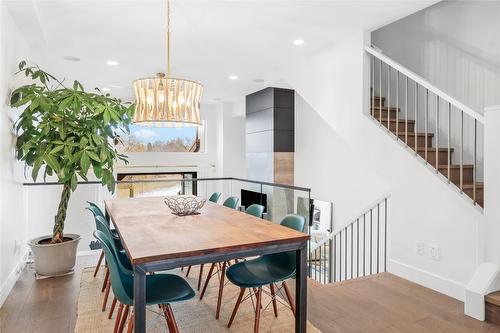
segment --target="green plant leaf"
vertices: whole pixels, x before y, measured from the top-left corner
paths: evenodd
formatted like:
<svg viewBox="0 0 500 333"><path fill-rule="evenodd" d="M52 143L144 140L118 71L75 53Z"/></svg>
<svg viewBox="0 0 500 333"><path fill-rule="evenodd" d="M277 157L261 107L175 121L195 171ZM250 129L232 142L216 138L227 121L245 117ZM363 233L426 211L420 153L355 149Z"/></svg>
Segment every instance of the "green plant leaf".
<svg viewBox="0 0 500 333"><path fill-rule="evenodd" d="M54 171L59 172L60 168L60 165L56 158L51 155L45 153L44 158L45 161Z"/></svg>
<svg viewBox="0 0 500 333"><path fill-rule="evenodd" d="M73 173L71 177L71 187L72 191L75 191L77 187L78 183L78 179L77 178L76 173Z"/></svg>
<svg viewBox="0 0 500 333"><path fill-rule="evenodd" d="M90 165L90 159L86 152L84 151L81 157L80 162L81 172L85 175L86 175L89 169Z"/></svg>
<svg viewBox="0 0 500 333"><path fill-rule="evenodd" d="M101 160L99 158L94 152L87 150L86 153L91 159L97 162L101 162Z"/></svg>

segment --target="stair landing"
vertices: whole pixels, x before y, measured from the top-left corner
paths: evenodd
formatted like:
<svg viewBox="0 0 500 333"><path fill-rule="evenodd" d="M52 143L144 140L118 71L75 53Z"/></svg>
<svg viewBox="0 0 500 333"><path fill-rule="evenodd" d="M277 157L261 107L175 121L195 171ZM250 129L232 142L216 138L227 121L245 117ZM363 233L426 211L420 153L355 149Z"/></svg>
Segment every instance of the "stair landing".
<svg viewBox="0 0 500 333"><path fill-rule="evenodd" d="M329 284L319 284L309 280L308 287L308 320L323 332L377 332L381 333L398 332L412 333L439 332L467 333L474 332L500 332L500 325L479 321L465 315L462 302L389 273L382 273L376 275Z"/></svg>

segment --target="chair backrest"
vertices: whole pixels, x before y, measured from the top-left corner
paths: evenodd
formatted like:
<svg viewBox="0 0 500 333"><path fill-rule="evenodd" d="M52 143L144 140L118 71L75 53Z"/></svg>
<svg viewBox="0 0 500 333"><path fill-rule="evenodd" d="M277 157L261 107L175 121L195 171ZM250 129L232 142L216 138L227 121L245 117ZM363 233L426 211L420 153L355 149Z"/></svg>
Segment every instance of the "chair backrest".
<svg viewBox="0 0 500 333"><path fill-rule="evenodd" d="M228 207L234 209L236 209L238 205L239 201L239 198L232 196L233 197L229 197L224 201L223 206Z"/></svg>
<svg viewBox="0 0 500 333"><path fill-rule="evenodd" d="M121 271L119 267L118 259L112 248L112 240L109 239L105 233L97 229L94 233L94 237L101 242L109 270L111 285L114 296L122 303L126 305L133 305L133 297L132 293L133 283L133 276Z"/></svg>
<svg viewBox="0 0 500 333"><path fill-rule="evenodd" d="M214 192L210 197L208 200L214 203L217 203L218 202L221 195L221 193L219 192Z"/></svg>
<svg viewBox="0 0 500 333"><path fill-rule="evenodd" d="M302 216L293 214L289 214L284 217L280 223L280 225L302 232L304 231L305 223L305 218Z"/></svg>
<svg viewBox="0 0 500 333"><path fill-rule="evenodd" d="M104 218L105 218L105 216L101 209L94 203L89 201L86 202L89 204L89 207L85 207L95 215L93 216L100 216Z"/></svg>
<svg viewBox="0 0 500 333"><path fill-rule="evenodd" d="M109 228L105 222L103 218L99 216L95 218L96 225L96 229L106 235L107 239L111 240L108 246L109 246L118 260L118 264L123 272L127 274L132 275L132 271L126 267L124 265L120 259L120 257L118 254L118 249L115 244L115 239Z"/></svg>
<svg viewBox="0 0 500 333"><path fill-rule="evenodd" d="M245 211L245 213L255 216L261 219L264 212L265 207L261 205L257 204L251 204Z"/></svg>
<svg viewBox="0 0 500 333"><path fill-rule="evenodd" d="M288 252L277 253L266 255L264 256L269 263L276 266L280 267L285 271L290 271L294 276L296 265L296 251L290 251ZM293 229L297 231L303 232L305 225L305 217L293 214L285 216L280 223L280 225Z"/></svg>

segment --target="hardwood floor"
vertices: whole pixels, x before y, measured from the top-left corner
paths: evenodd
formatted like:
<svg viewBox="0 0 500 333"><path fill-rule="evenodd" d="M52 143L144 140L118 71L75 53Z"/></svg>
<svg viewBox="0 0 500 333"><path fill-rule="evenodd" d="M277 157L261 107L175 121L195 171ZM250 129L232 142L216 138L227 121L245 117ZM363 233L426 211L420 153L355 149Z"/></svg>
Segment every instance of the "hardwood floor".
<svg viewBox="0 0 500 333"><path fill-rule="evenodd" d="M24 270L8 298L0 310L0 333L23 333L27 332L48 333L64 333L73 332L75 326L77 303L79 292L81 272L82 269L96 264L98 256L78 257L74 274L62 277L39 280L35 280L33 268L28 267Z"/></svg>
<svg viewBox="0 0 500 333"><path fill-rule="evenodd" d="M309 280L308 319L323 332L377 332L381 333L404 332L451 332L455 333L472 332L500 332L500 326L474 320L463 314L463 303L390 274L385 273L375 276L338 283L334 285L322 285ZM82 268L94 265L97 261L97 257L78 258L75 274L60 278L35 281L31 267L25 270L4 305L0 310L0 332L5 333L37 332L42 333L64 333L73 332L76 320L76 309Z"/></svg>
<svg viewBox="0 0 500 333"><path fill-rule="evenodd" d="M406 332L448 332L452 333L479 332L500 332L500 327L489 323L479 321L463 315L463 303L434 291L387 273L383 273L374 276L341 282L334 285L322 285L311 281L309 285L308 304L308 319L319 329L323 332Z"/></svg>

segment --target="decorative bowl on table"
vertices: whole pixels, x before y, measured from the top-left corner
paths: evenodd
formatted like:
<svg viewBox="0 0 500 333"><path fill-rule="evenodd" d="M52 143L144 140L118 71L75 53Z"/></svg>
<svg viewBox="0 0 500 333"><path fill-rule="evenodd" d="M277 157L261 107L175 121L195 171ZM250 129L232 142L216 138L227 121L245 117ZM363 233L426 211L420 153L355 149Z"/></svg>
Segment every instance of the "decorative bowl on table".
<svg viewBox="0 0 500 333"><path fill-rule="evenodd" d="M174 196L168 196L164 198L165 204L169 207L173 214L181 216L194 215L200 214L198 211L205 205L206 199L197 196L189 195L178 195Z"/></svg>

